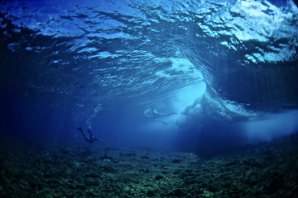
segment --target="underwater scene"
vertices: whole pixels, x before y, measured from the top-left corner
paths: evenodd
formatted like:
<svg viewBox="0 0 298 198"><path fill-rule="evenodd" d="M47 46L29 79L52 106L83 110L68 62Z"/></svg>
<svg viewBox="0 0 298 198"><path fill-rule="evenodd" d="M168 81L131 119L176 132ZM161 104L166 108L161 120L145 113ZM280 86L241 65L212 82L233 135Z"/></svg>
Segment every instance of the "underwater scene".
<svg viewBox="0 0 298 198"><path fill-rule="evenodd" d="M298 0L107 0L0 0L0 193L1 198L85 198L90 197L109 198L176 197L199 198L298 198Z"/></svg>

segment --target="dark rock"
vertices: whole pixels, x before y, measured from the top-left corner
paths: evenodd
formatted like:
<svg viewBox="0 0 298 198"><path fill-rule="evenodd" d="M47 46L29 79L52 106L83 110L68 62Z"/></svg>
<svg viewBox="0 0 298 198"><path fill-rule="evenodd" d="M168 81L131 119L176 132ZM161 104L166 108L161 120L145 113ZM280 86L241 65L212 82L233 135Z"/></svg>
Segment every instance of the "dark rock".
<svg viewBox="0 0 298 198"><path fill-rule="evenodd" d="M178 175L182 172L179 170L175 170L173 173L173 174Z"/></svg>
<svg viewBox="0 0 298 198"><path fill-rule="evenodd" d="M90 165L91 164L95 162L95 158L91 156L86 157L83 161L85 163Z"/></svg>
<svg viewBox="0 0 298 198"><path fill-rule="evenodd" d="M103 160L107 159L111 160L112 159L108 156L106 155L108 154L106 154L102 155L99 159Z"/></svg>
<svg viewBox="0 0 298 198"><path fill-rule="evenodd" d="M266 189L269 194L275 193L277 191L282 188L283 188L284 184L283 178L276 176L274 176L271 178L271 182L270 180L269 184Z"/></svg>
<svg viewBox="0 0 298 198"><path fill-rule="evenodd" d="M51 178L48 182L49 184L53 186L60 185L61 184L59 180L60 179L54 178L52 180Z"/></svg>
<svg viewBox="0 0 298 198"><path fill-rule="evenodd" d="M40 183L36 182L29 181L28 183L31 189L35 189L38 190L42 188L42 185Z"/></svg>
<svg viewBox="0 0 298 198"><path fill-rule="evenodd" d="M172 163L179 163L183 160L179 159L176 159L172 160Z"/></svg>
<svg viewBox="0 0 298 198"><path fill-rule="evenodd" d="M88 187L82 184L78 184L77 183L76 188L82 190L86 190L87 188Z"/></svg>
<svg viewBox="0 0 298 198"><path fill-rule="evenodd" d="M66 194L66 198L74 198L75 196L75 194L69 193L71 194Z"/></svg>
<svg viewBox="0 0 298 198"><path fill-rule="evenodd" d="M139 172L145 173L149 173L149 170L147 169L140 169Z"/></svg>
<svg viewBox="0 0 298 198"><path fill-rule="evenodd" d="M155 195L154 191L150 190L147 191L147 196L150 197L156 196Z"/></svg>
<svg viewBox="0 0 298 198"><path fill-rule="evenodd" d="M184 197L185 193L181 190L183 189L178 189L180 188L176 189L169 193L170 196L179 197Z"/></svg>
<svg viewBox="0 0 298 198"><path fill-rule="evenodd" d="M42 176L47 179L51 179L56 177L56 175L52 173L46 173Z"/></svg>
<svg viewBox="0 0 298 198"><path fill-rule="evenodd" d="M18 172L13 175L15 179L20 179L24 176L20 173Z"/></svg>
<svg viewBox="0 0 298 198"><path fill-rule="evenodd" d="M98 181L97 180L88 178L88 179L85 180L85 185L90 187L91 186L97 186L98 185Z"/></svg>
<svg viewBox="0 0 298 198"><path fill-rule="evenodd" d="M144 155L139 158L144 159L149 159L151 158L146 155Z"/></svg>
<svg viewBox="0 0 298 198"><path fill-rule="evenodd" d="M163 176L159 175L157 176L155 176L155 180L160 180L164 178Z"/></svg>
<svg viewBox="0 0 298 198"><path fill-rule="evenodd" d="M90 178L99 178L100 175L98 173L90 172L92 173L88 173L84 175L85 177Z"/></svg>
<svg viewBox="0 0 298 198"><path fill-rule="evenodd" d="M231 160L233 161L229 161L224 164L226 166L232 166L237 165L238 162L235 160Z"/></svg>
<svg viewBox="0 0 298 198"><path fill-rule="evenodd" d="M255 168L263 168L263 164L260 162L256 160L248 159L244 160L243 159L241 163L244 165Z"/></svg>
<svg viewBox="0 0 298 198"><path fill-rule="evenodd" d="M69 150L65 149L61 149L61 153L64 154L69 154L70 153Z"/></svg>
<svg viewBox="0 0 298 198"><path fill-rule="evenodd" d="M118 170L111 166L103 166L99 168L102 169L100 170L106 172L111 173L117 173L118 171Z"/></svg>
<svg viewBox="0 0 298 198"><path fill-rule="evenodd" d="M191 175L192 174L192 170L191 169L187 169L183 172L186 174L190 174Z"/></svg>
<svg viewBox="0 0 298 198"><path fill-rule="evenodd" d="M122 154L122 156L129 157L133 157L137 155L135 152L130 152L128 153Z"/></svg>

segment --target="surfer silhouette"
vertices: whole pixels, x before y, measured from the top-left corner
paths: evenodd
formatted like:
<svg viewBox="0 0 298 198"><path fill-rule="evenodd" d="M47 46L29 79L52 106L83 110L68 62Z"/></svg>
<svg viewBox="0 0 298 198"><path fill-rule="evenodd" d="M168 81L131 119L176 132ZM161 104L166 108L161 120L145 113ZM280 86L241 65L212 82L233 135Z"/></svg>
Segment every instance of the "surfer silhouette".
<svg viewBox="0 0 298 198"><path fill-rule="evenodd" d="M81 133L83 137L87 142L92 143L96 142L97 141L104 141L101 139L99 139L94 136L91 131L89 127L88 130L89 137L87 137L87 136L84 132L83 128L82 127L78 127L77 130L79 130Z"/></svg>
<svg viewBox="0 0 298 198"><path fill-rule="evenodd" d="M148 108L144 111L144 115L149 118L154 118L152 119L157 118L170 116L175 114L177 113L163 113L159 111L151 106L152 107Z"/></svg>
<svg viewBox="0 0 298 198"><path fill-rule="evenodd" d="M144 115L149 118L152 119L156 119L165 126L168 125L169 125L169 123L162 120L161 119L161 118L166 117L177 114L175 113L167 113L161 112L151 106L152 107L148 108L144 111Z"/></svg>

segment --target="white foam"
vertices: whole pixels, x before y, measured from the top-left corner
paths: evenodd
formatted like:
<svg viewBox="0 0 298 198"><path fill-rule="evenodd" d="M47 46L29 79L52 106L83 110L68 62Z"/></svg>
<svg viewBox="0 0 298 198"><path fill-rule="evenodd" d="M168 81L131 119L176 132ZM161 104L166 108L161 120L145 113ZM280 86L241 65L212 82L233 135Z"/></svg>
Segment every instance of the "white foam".
<svg viewBox="0 0 298 198"><path fill-rule="evenodd" d="M253 120L243 123L242 124L242 128L244 132L247 139L247 142L250 143L261 141L269 141L275 138L291 134L298 130L298 111L288 111L288 112L269 114L261 118L257 118Z"/></svg>

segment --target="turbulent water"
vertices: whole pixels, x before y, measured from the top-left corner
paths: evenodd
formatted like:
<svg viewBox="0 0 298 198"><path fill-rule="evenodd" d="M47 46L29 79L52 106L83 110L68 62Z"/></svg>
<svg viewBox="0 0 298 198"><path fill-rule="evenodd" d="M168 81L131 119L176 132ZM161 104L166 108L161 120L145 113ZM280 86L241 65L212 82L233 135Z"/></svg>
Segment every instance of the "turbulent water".
<svg viewBox="0 0 298 198"><path fill-rule="evenodd" d="M241 128L258 134L258 128L263 128L259 133L267 133L273 129L287 127L287 131L294 131L297 127L297 115L294 110L298 107L298 55L298 10L293 1L239 0L204 0L158 1L124 0L78 1L74 0L62 2L57 0L35 1L13 1L1 2L0 9L1 84L3 105L6 110L6 125L15 125L15 117L23 130L39 124L39 131L45 124L49 134L57 129L61 131L83 125L109 132L122 130L147 131L161 130L172 131L203 130L204 123L219 123L211 130L222 131L231 129L221 122L241 122ZM279 114L268 118L273 113ZM219 137L227 135L220 133ZM258 121L261 117L264 122ZM281 124L271 125L276 122Z"/></svg>

